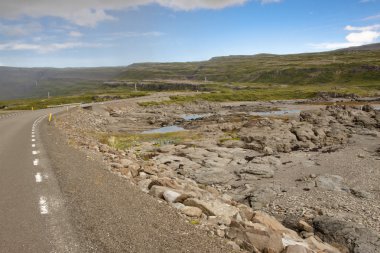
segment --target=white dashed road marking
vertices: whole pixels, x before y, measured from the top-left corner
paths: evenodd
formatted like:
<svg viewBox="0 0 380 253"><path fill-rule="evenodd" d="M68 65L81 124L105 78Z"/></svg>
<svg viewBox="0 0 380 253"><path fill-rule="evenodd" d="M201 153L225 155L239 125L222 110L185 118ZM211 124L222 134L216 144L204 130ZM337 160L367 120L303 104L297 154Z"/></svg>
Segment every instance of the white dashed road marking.
<svg viewBox="0 0 380 253"><path fill-rule="evenodd" d="M37 183L41 183L42 182L42 178L41 173L37 173L35 176L35 179Z"/></svg>
<svg viewBox="0 0 380 253"><path fill-rule="evenodd" d="M38 166L39 162L39 159L34 159L33 164L34 166Z"/></svg>
<svg viewBox="0 0 380 253"><path fill-rule="evenodd" d="M43 214L47 214L49 213L48 209L47 198L43 196L41 196L39 200L40 213Z"/></svg>

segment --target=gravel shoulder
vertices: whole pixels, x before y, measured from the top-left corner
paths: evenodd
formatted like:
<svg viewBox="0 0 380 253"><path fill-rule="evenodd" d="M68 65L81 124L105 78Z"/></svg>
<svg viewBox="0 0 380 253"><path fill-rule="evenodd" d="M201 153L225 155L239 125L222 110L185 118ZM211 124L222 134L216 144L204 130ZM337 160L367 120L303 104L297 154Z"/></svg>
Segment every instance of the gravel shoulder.
<svg viewBox="0 0 380 253"><path fill-rule="evenodd" d="M65 207L68 212L70 221L78 239L81 243L81 252L233 252L226 242L218 238L209 236L206 231L200 230L194 225L189 224L174 210L167 205L142 192L122 178L106 170L101 158L94 155L90 156L73 148L68 144L65 136L55 128L43 123L40 131L46 133L41 136L45 149L49 150L48 155L54 172L65 200Z"/></svg>

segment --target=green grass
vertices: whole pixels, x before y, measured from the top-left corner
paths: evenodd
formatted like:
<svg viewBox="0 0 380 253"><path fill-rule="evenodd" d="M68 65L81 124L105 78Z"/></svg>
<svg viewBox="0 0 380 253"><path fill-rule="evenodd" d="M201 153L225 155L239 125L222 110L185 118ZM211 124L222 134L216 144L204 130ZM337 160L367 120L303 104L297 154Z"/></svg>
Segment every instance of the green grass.
<svg viewBox="0 0 380 253"><path fill-rule="evenodd" d="M353 93L362 96L372 96L380 91L380 86L376 86L370 83L371 84L363 84L359 86L353 84L347 85L274 85L252 84L239 84L245 89L239 90L228 88L223 86L215 87L212 87L217 91L208 93L201 93L196 95L186 96L171 96L169 100L158 102L154 101L150 101L139 103L142 106L149 106L166 105L175 103L179 104L200 101L220 102L237 101L265 101L278 100L301 99L307 99L315 97L320 91L331 92L335 92L343 94L351 94Z"/></svg>
<svg viewBox="0 0 380 253"><path fill-rule="evenodd" d="M114 148L122 150L129 149L140 146L142 143L147 142L152 143L154 147L159 147L170 144L177 144L192 140L202 138L197 134L190 131L183 131L179 132L167 133L141 134L127 134L111 135L105 134L98 137L102 143L106 144Z"/></svg>
<svg viewBox="0 0 380 253"><path fill-rule="evenodd" d="M380 86L380 50L376 51L357 51L312 53L308 54L280 55L272 55L264 54L252 56L240 56L218 57L212 59L208 61L199 62L177 63L152 63L134 64L130 66L123 72L119 75L119 79L132 80L161 79L203 81L206 77L208 81L217 82L228 82L234 85L240 83L288 84L291 85L326 84L345 84L367 82L372 82L375 86Z"/></svg>
<svg viewBox="0 0 380 253"><path fill-rule="evenodd" d="M100 102L109 100L98 96L107 96L119 98L121 99L128 98L144 96L148 94L147 92L131 92L128 91L124 92L99 93L93 93L74 96L66 96L54 97L47 99L24 99L4 101L0 101L0 108L3 107L9 110L24 110L39 109L43 109L49 106L53 106L58 105L76 103L81 103Z"/></svg>

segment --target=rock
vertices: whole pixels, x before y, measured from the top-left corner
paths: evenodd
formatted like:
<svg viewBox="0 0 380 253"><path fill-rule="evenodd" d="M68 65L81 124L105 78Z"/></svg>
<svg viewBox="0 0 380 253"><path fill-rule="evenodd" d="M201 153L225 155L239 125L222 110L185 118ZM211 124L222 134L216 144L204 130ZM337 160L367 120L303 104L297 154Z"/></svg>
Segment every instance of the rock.
<svg viewBox="0 0 380 253"><path fill-rule="evenodd" d="M259 210L271 203L280 191L280 187L279 186L267 185L261 185L260 187L246 194L249 196L244 197L249 200L249 204L252 208L254 210Z"/></svg>
<svg viewBox="0 0 380 253"><path fill-rule="evenodd" d="M331 191L349 191L349 188L344 184L344 180L341 176L333 175L321 175L323 176L318 176L316 179L316 186L319 188Z"/></svg>
<svg viewBox="0 0 380 253"><path fill-rule="evenodd" d="M249 164L249 165L242 168L239 172L241 175L241 173L245 173L254 175L259 176L263 178L273 178L274 174L274 170L273 169L270 165L262 164Z"/></svg>
<svg viewBox="0 0 380 253"><path fill-rule="evenodd" d="M273 149L269 147L264 147L263 152L265 155L273 155L274 153Z"/></svg>
<svg viewBox="0 0 380 253"><path fill-rule="evenodd" d="M313 223L316 233L321 236L321 238L328 242L340 244L348 248L350 252L357 253L379 253L380 245L380 238L379 234L372 230L361 225L351 222L344 221L333 217L324 216L320 216L314 219Z"/></svg>
<svg viewBox="0 0 380 253"><path fill-rule="evenodd" d="M175 208L179 210L181 210L186 207L184 204L180 203L171 203L171 205Z"/></svg>
<svg viewBox="0 0 380 253"><path fill-rule="evenodd" d="M138 182L138 186L143 192L148 193L149 193L149 185L151 184L152 180L150 179L144 179Z"/></svg>
<svg viewBox="0 0 380 253"><path fill-rule="evenodd" d="M307 238L312 237L310 236L314 236L314 233L310 232L302 231L300 234L301 237L306 239Z"/></svg>
<svg viewBox="0 0 380 253"><path fill-rule="evenodd" d="M202 210L200 208L188 206L186 206L181 209L181 212L190 217L201 217L202 213Z"/></svg>
<svg viewBox="0 0 380 253"><path fill-rule="evenodd" d="M222 238L226 237L225 236L225 231L220 229L217 229L216 231L216 235Z"/></svg>
<svg viewBox="0 0 380 253"><path fill-rule="evenodd" d="M233 250L237 251L241 250L240 249L239 245L232 241L227 242L227 245L230 245Z"/></svg>
<svg viewBox="0 0 380 253"><path fill-rule="evenodd" d="M171 203L179 202L177 201L181 196L181 194L177 192L170 190L166 190L163 194L164 199L168 202Z"/></svg>
<svg viewBox="0 0 380 253"><path fill-rule="evenodd" d="M306 222L302 220L301 219L298 223L298 228L302 231L304 231L312 233L314 232L314 228Z"/></svg>
<svg viewBox="0 0 380 253"><path fill-rule="evenodd" d="M170 190L169 188L162 186L155 185L151 187L149 191L149 194L153 196L158 198L163 199L163 195L165 191Z"/></svg>
<svg viewBox="0 0 380 253"><path fill-rule="evenodd" d="M254 212L251 208L246 205L241 204L237 206L239 208L240 212L240 216L241 216L243 220L250 220L248 221L252 220L253 216L254 216Z"/></svg>
<svg viewBox="0 0 380 253"><path fill-rule="evenodd" d="M130 165L134 164L134 162L128 159L121 159L120 162L124 167L128 167Z"/></svg>
<svg viewBox="0 0 380 253"><path fill-rule="evenodd" d="M289 247L288 245L282 253L313 253L313 251L303 246L299 245L290 245Z"/></svg>
<svg viewBox="0 0 380 253"><path fill-rule="evenodd" d="M193 198L189 198L184 201L185 206L191 206L200 208L206 215L211 216L221 216L232 217L237 213L240 211L235 207L228 205L217 200L213 201L209 201L207 202L197 199Z"/></svg>
<svg viewBox="0 0 380 253"><path fill-rule="evenodd" d="M226 184L236 179L236 177L233 172L228 171L225 167L212 167L214 168L202 168L194 172L193 173L193 177L198 183L208 185L222 184ZM224 166L228 165L224 164Z"/></svg>
<svg viewBox="0 0 380 253"><path fill-rule="evenodd" d="M292 230L296 230L296 232L299 228L298 224L301 217L293 214L289 214L283 219L282 224L287 228L291 229Z"/></svg>
<svg viewBox="0 0 380 253"><path fill-rule="evenodd" d="M341 253L339 250L334 247L330 245L319 241L314 237L313 236L308 238L307 237L306 241L311 249L316 251L319 252L340 253Z"/></svg>
<svg viewBox="0 0 380 253"><path fill-rule="evenodd" d="M250 244L251 244L256 248L261 251L268 250L272 250L272 252L280 253L283 249L282 239L281 234L275 232L262 226L257 226L255 227L251 227L247 228L246 235Z"/></svg>
<svg viewBox="0 0 380 253"><path fill-rule="evenodd" d="M164 186L169 188L176 189L182 189L182 188L178 183L176 180L164 177L162 178L158 178L154 180L153 179L150 185L149 184L149 189L154 185Z"/></svg>
<svg viewBox="0 0 380 253"><path fill-rule="evenodd" d="M358 157L361 158L365 158L365 155L363 154L358 154Z"/></svg>
<svg viewBox="0 0 380 253"><path fill-rule="evenodd" d="M351 188L350 191L353 195L359 198L362 198L367 199L372 198L372 194L363 190L362 190L355 188Z"/></svg>
<svg viewBox="0 0 380 253"><path fill-rule="evenodd" d="M272 217L265 213L260 211L256 211L252 219L252 222L257 223L263 224L272 230L276 232L285 233L295 237L296 238L298 238L298 236L296 232L286 228L278 221L273 217Z"/></svg>

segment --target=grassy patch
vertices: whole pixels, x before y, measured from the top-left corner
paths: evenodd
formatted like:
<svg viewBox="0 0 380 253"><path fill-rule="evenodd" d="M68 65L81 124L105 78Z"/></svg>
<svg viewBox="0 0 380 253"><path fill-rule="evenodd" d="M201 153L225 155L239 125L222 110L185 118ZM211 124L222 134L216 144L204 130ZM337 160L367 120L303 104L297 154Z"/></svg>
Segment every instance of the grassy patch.
<svg viewBox="0 0 380 253"><path fill-rule="evenodd" d="M287 55L273 55L265 54L249 56L240 56L218 57L212 59L208 61L180 63L152 63L134 64L129 67L119 75L120 79L129 80L159 79L203 81L206 77L208 81L215 82L255 83L276 84L302 85L335 83L372 82L379 86L380 76L379 68L380 64L380 50L373 51L339 52L329 52Z"/></svg>
<svg viewBox="0 0 380 253"><path fill-rule="evenodd" d="M110 136L108 135L104 135L100 137L101 142L110 146L114 148L122 150L129 149L140 146L142 143L147 142L151 143L155 147L160 147L165 145L174 144L179 144L185 142L190 141L201 138L200 135L191 131L180 131L182 132L165 133L157 134L159 133L149 134L126 134L114 135Z"/></svg>
<svg viewBox="0 0 380 253"><path fill-rule="evenodd" d="M22 110L41 109L47 108L49 106L61 105L65 104L78 103L103 102L102 101L112 100L116 98L119 99L138 97L148 95L148 92L123 92L121 93L116 92L112 93L103 94L105 93L86 94L74 96L70 96L54 97L47 99L24 99L4 101L0 101L0 107L4 107L8 110Z"/></svg>
<svg viewBox="0 0 380 253"><path fill-rule="evenodd" d="M315 97L320 91L331 92L335 92L345 94L351 94L353 93L362 96L373 96L379 91L380 86L375 86L372 84L363 84L359 86L353 84L349 85L338 85L334 84L324 85L298 85L294 86L284 85L276 85L248 84L241 85L246 88L241 90L236 90L222 86L214 87L215 92L205 93L201 93L196 95L186 96L171 96L169 100L159 102L151 101L140 103L141 106L150 106L165 105L175 103L179 104L200 101L220 102L237 101L265 101L278 100L301 99L307 99Z"/></svg>

